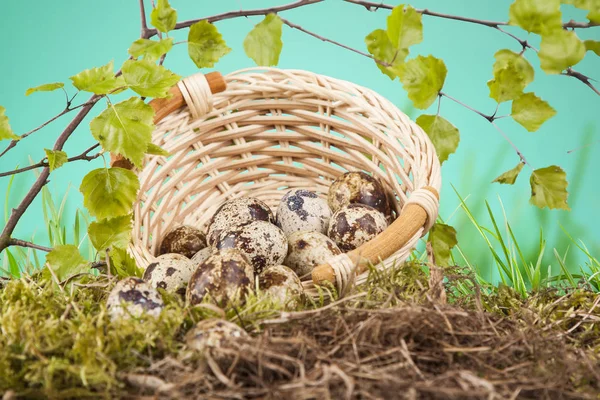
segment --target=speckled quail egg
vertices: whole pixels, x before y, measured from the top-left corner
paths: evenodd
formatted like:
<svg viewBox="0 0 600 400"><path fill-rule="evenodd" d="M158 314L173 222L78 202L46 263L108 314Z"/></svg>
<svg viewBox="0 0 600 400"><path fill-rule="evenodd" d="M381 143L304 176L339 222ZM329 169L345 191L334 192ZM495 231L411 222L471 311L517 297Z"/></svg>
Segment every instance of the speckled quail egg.
<svg viewBox="0 0 600 400"><path fill-rule="evenodd" d="M380 212L369 206L362 204L350 204L335 213L331 219L328 234L334 241L342 251L347 252L352 250L367 242L383 231L387 228L387 224L385 216Z"/></svg>
<svg viewBox="0 0 600 400"><path fill-rule="evenodd" d="M338 177L331 185L328 194L328 203L332 211L336 212L349 204L355 203L368 205L381 212L387 217L391 216L391 211L389 202L386 191L380 181L364 172L360 171L348 172Z"/></svg>
<svg viewBox="0 0 600 400"><path fill-rule="evenodd" d="M259 288L264 291L267 295L271 296L278 301L287 309L292 310L297 308L299 303L303 303L305 294L303 286L299 278L292 269L284 265L276 265L267 268L260 274L258 279L259 283Z"/></svg>
<svg viewBox="0 0 600 400"><path fill-rule="evenodd" d="M215 250L213 247L209 246L210 247L205 247L205 248L198 251L191 259L192 264L196 267L205 261Z"/></svg>
<svg viewBox="0 0 600 400"><path fill-rule="evenodd" d="M222 232L216 245L217 250L232 248L240 249L248 259L256 272L259 273L266 267L282 263L288 251L288 242L282 230L275 225L265 221L253 221Z"/></svg>
<svg viewBox="0 0 600 400"><path fill-rule="evenodd" d="M149 264L144 273L143 277L144 281L148 282L153 288L161 288L168 292L172 293L176 292L182 295L185 295L185 288L195 268L195 266L190 259L180 254L172 253L168 253L157 257L153 263Z"/></svg>
<svg viewBox="0 0 600 400"><path fill-rule="evenodd" d="M180 226L168 232L164 237L160 245L159 254L178 253L190 258L194 256L198 251L206 246L206 238L203 232L191 226Z"/></svg>
<svg viewBox="0 0 600 400"><path fill-rule="evenodd" d="M219 207L208 224L207 239L209 245L214 246L218 240L221 232L242 224L253 221L266 221L271 223L275 223L275 219L271 210L265 203L255 198L247 197L230 200L224 203Z"/></svg>
<svg viewBox="0 0 600 400"><path fill-rule="evenodd" d="M234 323L222 319L214 318L199 321L186 335L186 343L189 348L202 352L212 348L221 348L233 342L237 339L250 337L246 331Z"/></svg>
<svg viewBox="0 0 600 400"><path fill-rule="evenodd" d="M324 263L330 258L334 256L342 253L341 251L333 240L321 233L309 231L301 231L291 234L288 238L288 253L285 259L284 264L292 269L298 276L302 277L310 273L314 267Z"/></svg>
<svg viewBox="0 0 600 400"><path fill-rule="evenodd" d="M276 223L288 237L292 232L307 230L326 233L331 215L331 211L325 199L319 198L315 192L303 189L293 189L285 194L281 200L277 210L276 219Z"/></svg>
<svg viewBox="0 0 600 400"><path fill-rule="evenodd" d="M114 287L110 293L107 300L107 306L108 312L112 320L123 318L138 317L142 316L144 312L153 317L158 317L164 306L163 300L157 290L141 279L136 277L128 277L119 281Z"/></svg>
<svg viewBox="0 0 600 400"><path fill-rule="evenodd" d="M196 268L188 284L186 295L186 300L189 305L194 305L202 302L207 297L222 308L232 304L243 304L246 296L254 288L254 270L243 253L236 249L227 249L214 253Z"/></svg>

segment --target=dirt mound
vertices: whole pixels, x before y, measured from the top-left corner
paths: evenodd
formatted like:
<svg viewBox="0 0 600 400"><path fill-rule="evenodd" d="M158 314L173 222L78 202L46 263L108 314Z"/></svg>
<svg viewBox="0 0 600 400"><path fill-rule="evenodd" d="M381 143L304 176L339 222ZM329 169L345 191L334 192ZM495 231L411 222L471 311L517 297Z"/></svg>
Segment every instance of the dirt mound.
<svg viewBox="0 0 600 400"><path fill-rule="evenodd" d="M436 305L409 305L383 309L360 309L343 307L317 312L309 312L290 322L273 324L257 337L214 350L202 357L189 354L178 359L168 358L153 363L151 367L121 376L130 385L131 393L157 394L162 398L251 398L296 399L391 398L424 399L452 398L459 399L549 399L596 398L600 390L600 365L596 354L572 344L573 339L562 330L546 329L540 326L540 320L532 323L487 313Z"/></svg>

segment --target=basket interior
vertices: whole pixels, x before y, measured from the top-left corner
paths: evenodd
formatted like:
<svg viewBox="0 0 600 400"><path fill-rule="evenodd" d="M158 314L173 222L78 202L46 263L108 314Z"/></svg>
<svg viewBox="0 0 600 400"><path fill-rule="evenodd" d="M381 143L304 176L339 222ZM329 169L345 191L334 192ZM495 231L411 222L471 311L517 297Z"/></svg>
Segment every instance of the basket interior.
<svg viewBox="0 0 600 400"><path fill-rule="evenodd" d="M133 253L144 267L156 253L160 238L175 225L186 224L205 230L207 223L218 206L226 200L243 196L254 196L264 201L275 211L284 192L291 188L308 188L325 197L332 180L346 171L363 170L379 178L388 191L397 214L415 185L427 184L428 174L414 166L426 163L428 154L419 149L419 136L412 131L416 126L394 106L371 91L338 80L316 81L313 75L293 77L276 73L250 73L227 77L228 89L214 98L214 111L199 120L192 120L186 106L167 117L157 126L152 141L171 153L170 157L148 156L143 169L139 172L141 188L134 212Z"/></svg>

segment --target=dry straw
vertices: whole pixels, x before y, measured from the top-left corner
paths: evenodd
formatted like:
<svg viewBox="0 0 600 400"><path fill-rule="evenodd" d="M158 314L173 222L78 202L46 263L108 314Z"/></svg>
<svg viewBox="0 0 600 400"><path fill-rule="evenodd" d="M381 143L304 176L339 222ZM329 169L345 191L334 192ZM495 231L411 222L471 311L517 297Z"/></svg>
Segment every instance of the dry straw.
<svg viewBox="0 0 600 400"><path fill-rule="evenodd" d="M171 157L147 156L142 170L138 171L141 187L134 209L134 227L130 252L143 268L152 261L157 251L160 239L167 231L180 224L189 224L203 229L219 205L229 199L245 196L258 197L274 209L288 188L308 188L325 197L331 182L344 172L359 170L370 172L383 182L393 201L393 209L399 217L379 236L347 255L315 269L312 279L317 283L328 280L336 284L339 292L345 292L350 284L365 281L368 262L382 269L407 258L421 236L426 233L437 217L438 195L441 184L440 166L433 146L424 131L389 101L369 89L344 81L305 71L256 68L237 71L225 76L226 90L212 95L225 88L220 74L197 75L187 78L172 90L173 98L150 102L156 111L156 126L152 140L170 153ZM312 280L304 283L311 294L317 293Z"/></svg>

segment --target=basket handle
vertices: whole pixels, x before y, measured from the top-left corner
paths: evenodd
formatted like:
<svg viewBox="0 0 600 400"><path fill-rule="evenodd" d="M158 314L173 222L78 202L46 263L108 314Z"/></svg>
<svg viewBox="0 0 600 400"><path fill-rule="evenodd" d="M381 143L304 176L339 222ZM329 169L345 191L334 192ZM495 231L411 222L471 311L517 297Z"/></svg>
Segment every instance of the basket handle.
<svg viewBox="0 0 600 400"><path fill-rule="evenodd" d="M188 81L192 82L196 79L200 79L205 78L211 93L214 94L224 91L226 88L226 82L221 73L216 71L205 74L199 73L184 79L170 89L170 97L154 99L148 103L153 109L155 113L154 120L154 124L158 124L163 119L170 114L180 108L186 105L192 107L189 95L195 88L191 86L188 93L182 93L181 84L183 83L185 89L185 82ZM132 170L134 165L131 162L120 155L111 154L111 160L110 165L113 167L118 167Z"/></svg>
<svg viewBox="0 0 600 400"><path fill-rule="evenodd" d="M427 192L434 204L427 204L423 202L413 200L413 196L403 208L398 218L384 231L368 242L349 252L316 267L312 270L312 280L315 285L322 285L328 282L336 285L339 291L345 288L351 279L350 274L358 275L367 270L369 263L376 264L388 258L399 250L423 227L427 232L436 220L439 196L438 192L434 187L425 186L420 193ZM344 273L346 276L337 276Z"/></svg>

